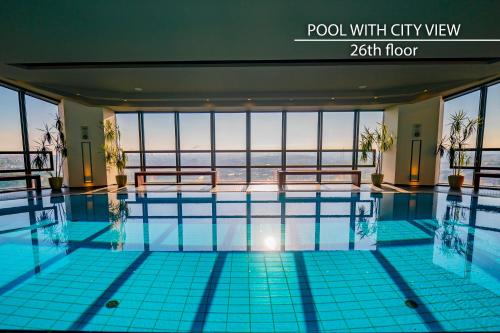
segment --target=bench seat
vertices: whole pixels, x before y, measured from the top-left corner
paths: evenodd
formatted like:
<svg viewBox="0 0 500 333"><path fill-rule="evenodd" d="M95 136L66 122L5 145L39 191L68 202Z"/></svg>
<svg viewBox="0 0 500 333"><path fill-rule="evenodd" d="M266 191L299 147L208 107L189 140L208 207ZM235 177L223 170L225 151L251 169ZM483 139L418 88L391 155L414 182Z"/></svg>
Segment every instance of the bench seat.
<svg viewBox="0 0 500 333"><path fill-rule="evenodd" d="M141 172L136 172L134 177L135 179L135 187L141 186L146 184L145 179L146 176L207 176L205 175L211 176L211 183L212 187L215 187L217 182L217 171L139 171Z"/></svg>
<svg viewBox="0 0 500 333"><path fill-rule="evenodd" d="M31 187L30 187L27 182L27 187L28 189L32 187L34 182L36 193L40 194L42 191L41 183L41 179L40 175L10 175L6 176L4 175L0 175L0 181L5 181L22 180L31 181Z"/></svg>
<svg viewBox="0 0 500 333"><path fill-rule="evenodd" d="M473 177L473 182L474 190L476 193L479 189L480 183L480 179L483 178L500 178L500 173L486 172L474 172Z"/></svg>
<svg viewBox="0 0 500 333"><path fill-rule="evenodd" d="M361 171L357 170L310 170L301 169L297 170L278 170L278 184L281 189L286 183L286 176L289 175L351 175L353 184L359 187L361 184Z"/></svg>

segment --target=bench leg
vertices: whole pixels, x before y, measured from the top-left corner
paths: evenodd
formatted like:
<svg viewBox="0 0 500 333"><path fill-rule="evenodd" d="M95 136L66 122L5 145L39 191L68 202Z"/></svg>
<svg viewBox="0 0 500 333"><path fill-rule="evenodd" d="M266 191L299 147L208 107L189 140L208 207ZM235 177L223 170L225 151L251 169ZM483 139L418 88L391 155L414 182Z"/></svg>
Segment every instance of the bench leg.
<svg viewBox="0 0 500 333"><path fill-rule="evenodd" d="M473 180L473 188L474 192L478 192L479 188L480 180L480 176L479 176L475 174L474 173Z"/></svg>
<svg viewBox="0 0 500 333"><path fill-rule="evenodd" d="M211 175L212 188L215 188L216 187L217 179L217 174L215 173Z"/></svg>
<svg viewBox="0 0 500 333"><path fill-rule="evenodd" d="M284 186L286 178L286 175L283 173L278 173L278 186L280 190L284 190Z"/></svg>
<svg viewBox="0 0 500 333"><path fill-rule="evenodd" d="M36 191L37 194L41 194L42 192L41 184L41 180L40 177L34 179L35 183L35 187Z"/></svg>

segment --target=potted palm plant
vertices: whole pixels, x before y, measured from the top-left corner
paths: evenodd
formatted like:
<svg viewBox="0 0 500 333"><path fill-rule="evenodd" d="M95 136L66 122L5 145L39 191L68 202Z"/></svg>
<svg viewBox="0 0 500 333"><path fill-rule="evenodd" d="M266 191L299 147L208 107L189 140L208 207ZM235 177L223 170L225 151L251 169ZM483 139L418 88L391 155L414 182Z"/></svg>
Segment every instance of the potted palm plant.
<svg viewBox="0 0 500 333"><path fill-rule="evenodd" d="M437 147L437 154L442 158L446 152L453 174L448 176L449 187L454 190L460 190L464 182L463 169L470 161L470 157L464 149L468 147L468 141L476 131L477 127L480 122L480 118L471 118L467 116L463 110L461 110L451 115L451 122L449 125L449 134L443 137Z"/></svg>
<svg viewBox="0 0 500 333"><path fill-rule="evenodd" d="M54 191L61 191L63 180L63 170L64 162L67 157L68 150L64 130L64 125L60 116L56 114L54 125L50 126L46 124L44 125L44 129L39 129L42 131L42 135L37 147L35 157L32 162L32 165L38 169L44 169L48 161L48 152L51 151L54 153L54 172L50 171L50 177L48 179L50 187Z"/></svg>
<svg viewBox="0 0 500 333"><path fill-rule="evenodd" d="M123 149L121 145L121 133L118 125L108 120L106 120L103 127L104 129L104 139L105 143L103 148L105 157L106 164L110 167L115 167L117 172L116 178L116 182L119 188L127 185L127 176L125 173L125 169L127 161L127 155Z"/></svg>
<svg viewBox="0 0 500 333"><path fill-rule="evenodd" d="M372 130L366 127L361 135L360 149L361 151L361 160L365 162L368 158L368 153L372 151L374 145L376 147L374 160L375 168L375 173L371 174L371 178L373 185L380 187L383 181L384 176L381 171L382 163L382 154L392 148L394 141L394 137L392 133L389 133L387 126L382 123L378 123L378 127L376 129Z"/></svg>

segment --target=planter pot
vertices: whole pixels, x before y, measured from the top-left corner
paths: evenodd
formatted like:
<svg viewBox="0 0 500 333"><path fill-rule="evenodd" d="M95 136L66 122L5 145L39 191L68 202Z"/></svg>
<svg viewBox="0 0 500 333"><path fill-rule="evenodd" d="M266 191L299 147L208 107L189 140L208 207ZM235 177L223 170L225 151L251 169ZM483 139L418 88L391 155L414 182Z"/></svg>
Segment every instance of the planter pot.
<svg viewBox="0 0 500 333"><path fill-rule="evenodd" d="M127 185L127 175L116 175L116 182L118 186L119 187L123 187Z"/></svg>
<svg viewBox="0 0 500 333"><path fill-rule="evenodd" d="M371 176L372 184L377 187L380 187L383 181L384 176L383 174L379 174L373 173Z"/></svg>
<svg viewBox="0 0 500 333"><path fill-rule="evenodd" d="M50 177L48 179L50 187L53 191L61 191L63 179L62 177Z"/></svg>
<svg viewBox="0 0 500 333"><path fill-rule="evenodd" d="M452 190L456 190L460 191L462 186L464 182L464 176L462 175L449 175L448 178L449 185Z"/></svg>

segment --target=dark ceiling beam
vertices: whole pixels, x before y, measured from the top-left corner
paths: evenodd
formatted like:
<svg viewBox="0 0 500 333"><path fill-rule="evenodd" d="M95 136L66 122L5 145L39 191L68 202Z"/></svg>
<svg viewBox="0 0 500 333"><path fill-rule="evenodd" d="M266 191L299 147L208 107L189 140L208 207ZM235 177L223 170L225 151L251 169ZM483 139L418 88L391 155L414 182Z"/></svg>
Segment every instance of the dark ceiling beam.
<svg viewBox="0 0 500 333"><path fill-rule="evenodd" d="M256 67L279 66L333 66L356 65L430 65L435 64L444 65L448 64L452 65L463 64L493 64L500 61L498 57L491 58L448 58L392 59L388 58L368 59L290 59L268 60L198 60L176 61L149 61L105 62L55 62L33 63L9 63L9 65L24 69L33 70L84 69L133 68L173 68L177 67L181 68L198 67Z"/></svg>

